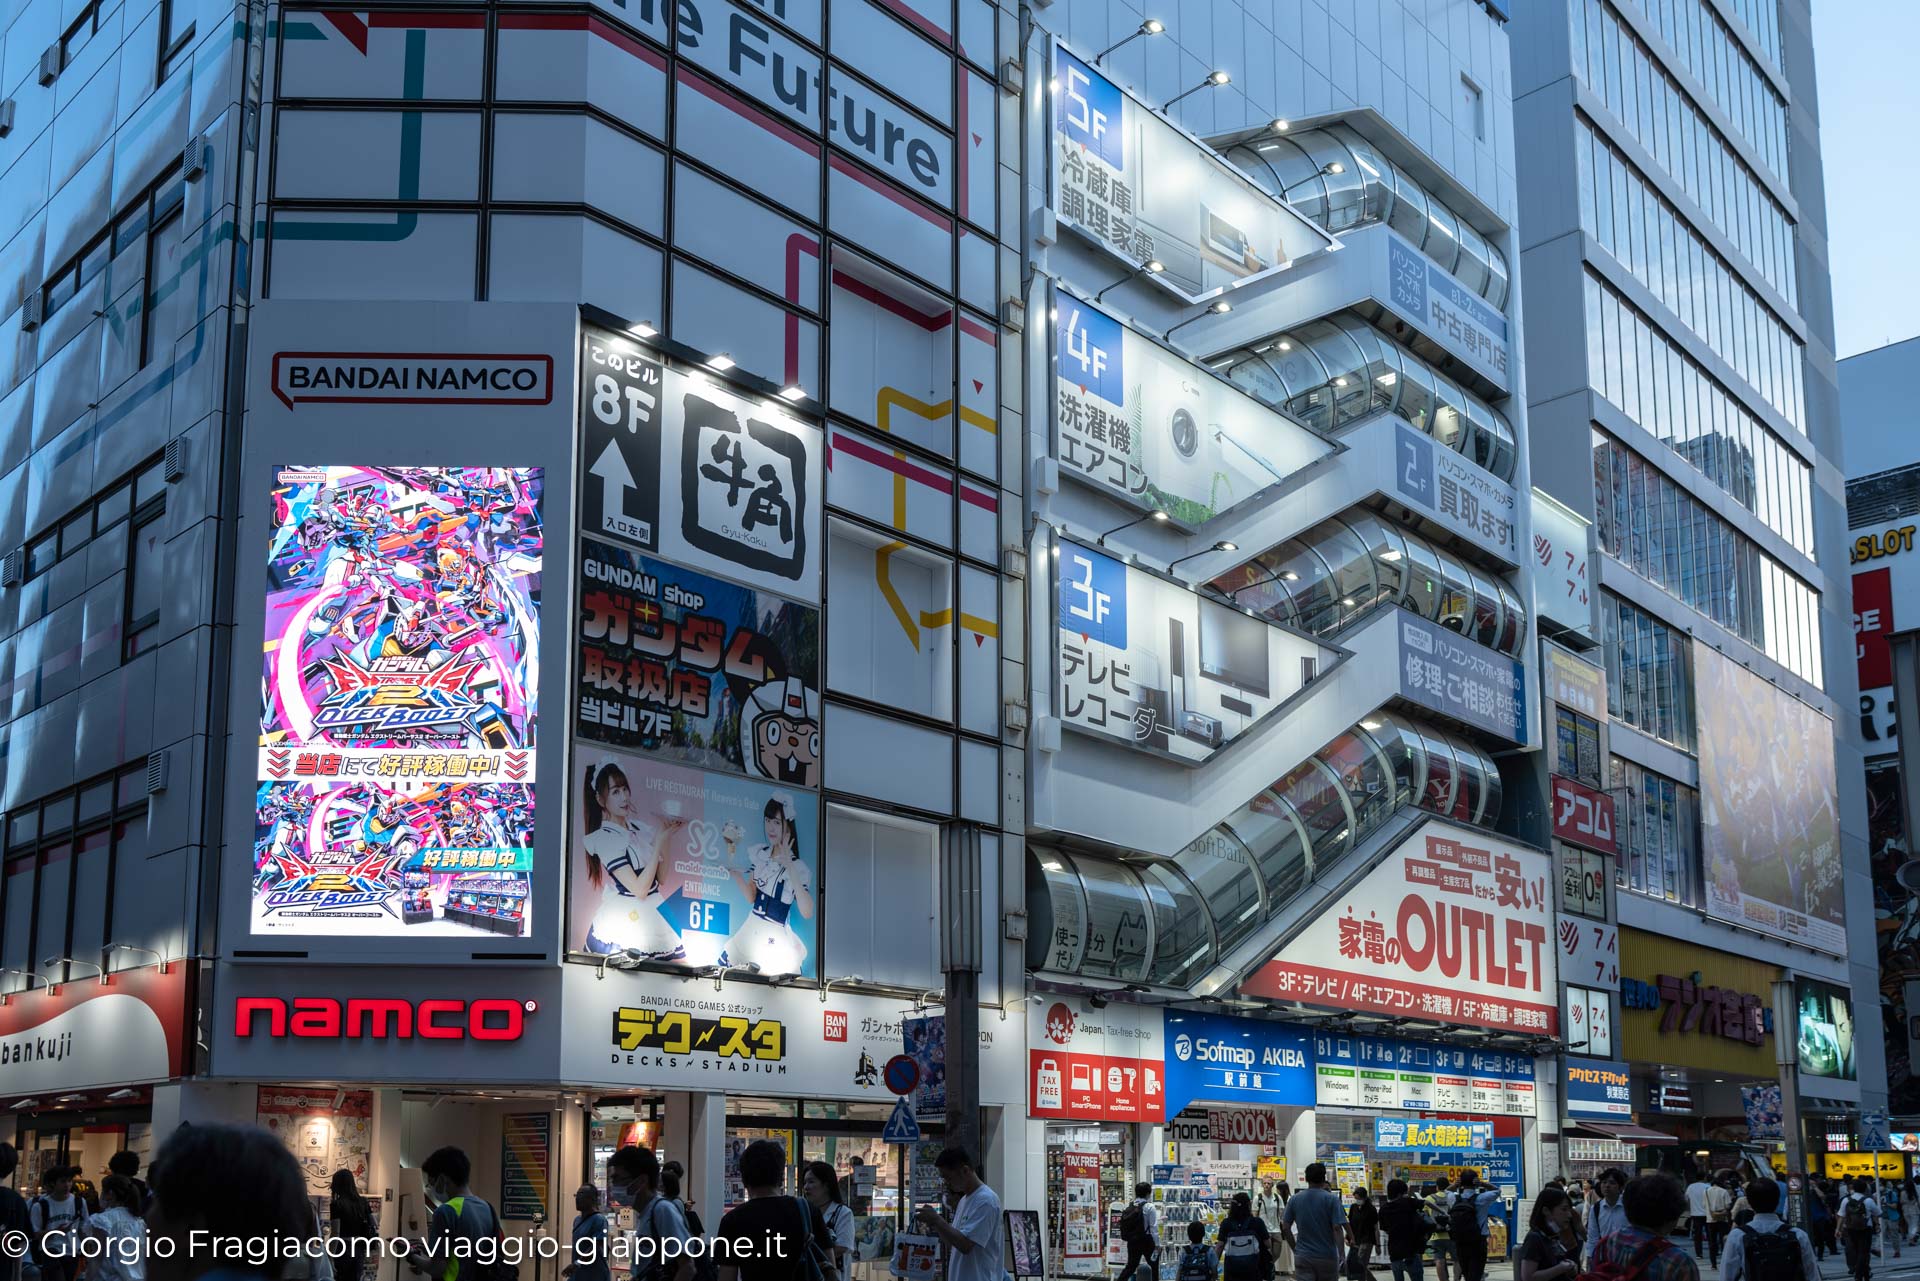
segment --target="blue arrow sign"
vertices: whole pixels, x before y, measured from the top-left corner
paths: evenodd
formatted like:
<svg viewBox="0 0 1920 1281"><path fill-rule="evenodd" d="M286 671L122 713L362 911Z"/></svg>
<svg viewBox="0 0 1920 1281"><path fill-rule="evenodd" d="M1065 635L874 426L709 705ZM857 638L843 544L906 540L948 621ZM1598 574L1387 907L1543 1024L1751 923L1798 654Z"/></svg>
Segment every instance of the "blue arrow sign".
<svg viewBox="0 0 1920 1281"><path fill-rule="evenodd" d="M903 1096L898 1100L883 1130L883 1143L911 1143L920 1141L922 1136L920 1127L907 1098Z"/></svg>
<svg viewBox="0 0 1920 1281"><path fill-rule="evenodd" d="M725 935L731 934L730 921L730 905L723 901L714 901L686 896L683 886L678 886L660 904L661 913L675 931L681 934L696 932Z"/></svg>

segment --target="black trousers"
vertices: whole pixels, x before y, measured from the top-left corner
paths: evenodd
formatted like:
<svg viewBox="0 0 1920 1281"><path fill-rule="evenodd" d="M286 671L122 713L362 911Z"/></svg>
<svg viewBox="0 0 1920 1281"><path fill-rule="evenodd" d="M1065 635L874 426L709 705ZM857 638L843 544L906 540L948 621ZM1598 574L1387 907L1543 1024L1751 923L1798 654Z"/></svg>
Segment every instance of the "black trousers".
<svg viewBox="0 0 1920 1281"><path fill-rule="evenodd" d="M1129 1242L1127 1248L1127 1260L1118 1281L1136 1281L1136 1271L1143 1260L1151 1260L1157 1256L1157 1250L1153 1245Z"/></svg>
<svg viewBox="0 0 1920 1281"><path fill-rule="evenodd" d="M1476 1233L1469 1236L1456 1236L1452 1238L1459 1266L1462 1281L1483 1281L1486 1272L1488 1255L1486 1238Z"/></svg>
<svg viewBox="0 0 1920 1281"><path fill-rule="evenodd" d="M1846 1260L1852 1277L1863 1281L1870 1276L1874 1233L1870 1230L1851 1230L1843 1232Z"/></svg>

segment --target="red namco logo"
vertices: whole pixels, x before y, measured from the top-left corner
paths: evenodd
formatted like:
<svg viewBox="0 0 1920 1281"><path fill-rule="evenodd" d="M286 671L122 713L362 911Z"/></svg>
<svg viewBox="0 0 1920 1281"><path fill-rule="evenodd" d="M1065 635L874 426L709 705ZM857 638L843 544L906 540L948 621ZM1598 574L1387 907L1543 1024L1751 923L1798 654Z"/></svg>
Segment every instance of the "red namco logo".
<svg viewBox="0 0 1920 1281"><path fill-rule="evenodd" d="M456 999L431 999L413 1002L402 999L349 999L253 997L235 1001L235 1037L253 1038L258 1020L265 1017L264 1035L271 1038L341 1039L345 1038L516 1041L523 1036L525 1018L539 1009L534 1000L483 999L470 1002Z"/></svg>
<svg viewBox="0 0 1920 1281"><path fill-rule="evenodd" d="M835 1042L847 1042L849 1033L849 1018L846 1012L832 1010L824 1011L824 1040Z"/></svg>

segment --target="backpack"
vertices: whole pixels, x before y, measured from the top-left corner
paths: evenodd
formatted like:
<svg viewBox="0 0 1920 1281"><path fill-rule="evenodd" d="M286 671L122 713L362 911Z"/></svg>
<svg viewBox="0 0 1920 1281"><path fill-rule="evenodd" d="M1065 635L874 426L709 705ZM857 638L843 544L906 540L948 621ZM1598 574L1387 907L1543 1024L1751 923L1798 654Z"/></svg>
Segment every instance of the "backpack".
<svg viewBox="0 0 1920 1281"><path fill-rule="evenodd" d="M1447 1207L1429 1198L1421 1198L1421 1204L1431 1233L1444 1234L1449 1233L1449 1211ZM1439 1193L1434 1196L1445 1197L1446 1193Z"/></svg>
<svg viewBox="0 0 1920 1281"><path fill-rule="evenodd" d="M455 1256L455 1281L518 1281L519 1270L517 1265L507 1261L504 1246L504 1232L497 1213L490 1204L477 1197L456 1197L444 1203L455 1211L457 1228L469 1200L485 1208L493 1226L492 1233L495 1245L490 1260L481 1258L481 1252L476 1249L472 1258L464 1261ZM463 1276L458 1264L469 1263Z"/></svg>
<svg viewBox="0 0 1920 1281"><path fill-rule="evenodd" d="M1865 1198L1856 1193L1849 1195L1842 1200L1841 1207L1842 1226L1847 1232L1863 1232L1871 1230L1871 1222Z"/></svg>
<svg viewBox="0 0 1920 1281"><path fill-rule="evenodd" d="M1657 1253L1669 1244L1668 1238L1655 1236L1636 1250L1624 1267L1611 1260L1599 1263L1588 1271L1578 1274L1574 1281L1637 1281Z"/></svg>
<svg viewBox="0 0 1920 1281"><path fill-rule="evenodd" d="M1151 1248L1152 1240L1147 1230L1144 1206L1141 1202L1135 1201L1124 1210L1119 1219L1119 1231L1121 1239L1131 1247Z"/></svg>
<svg viewBox="0 0 1920 1281"><path fill-rule="evenodd" d="M1479 1199L1484 1189L1475 1188L1457 1193L1449 1209L1447 1229L1450 1237L1471 1239L1481 1235L1478 1212Z"/></svg>
<svg viewBox="0 0 1920 1281"><path fill-rule="evenodd" d="M1176 1281L1214 1281L1216 1273L1214 1263L1208 1247L1204 1242L1188 1244L1181 1252Z"/></svg>
<svg viewBox="0 0 1920 1281"><path fill-rule="evenodd" d="M718 1266L711 1251L703 1250L692 1259L694 1281L718 1281ZM697 1213L681 1199L675 1199L673 1203L680 1210L691 1238L704 1238L706 1233Z"/></svg>
<svg viewBox="0 0 1920 1281"><path fill-rule="evenodd" d="M803 1244L799 1254L800 1270L797 1281L837 1281L837 1271L819 1244L813 1229L813 1209L811 1204L796 1195L793 1199L801 1211Z"/></svg>
<svg viewBox="0 0 1920 1281"><path fill-rule="evenodd" d="M1252 1218L1240 1220L1230 1220L1222 1225L1220 1240L1221 1261L1226 1281L1263 1281L1265 1274L1265 1246Z"/></svg>
<svg viewBox="0 0 1920 1281"><path fill-rule="evenodd" d="M32 1234L31 1249L33 1261L43 1266L52 1263L66 1265L72 1262L72 1252L64 1247L58 1258L48 1253L46 1242L55 1235L78 1234L88 1220L84 1198L76 1192L72 1194L75 1217L66 1225L57 1228L50 1225L51 1213L50 1198L44 1195L36 1197L32 1204L38 1207L42 1228Z"/></svg>
<svg viewBox="0 0 1920 1281"><path fill-rule="evenodd" d="M1803 1265L1798 1236L1791 1227L1784 1225L1772 1232L1763 1234L1746 1225L1737 1230L1743 1234L1745 1266L1744 1275L1751 1281L1802 1281Z"/></svg>

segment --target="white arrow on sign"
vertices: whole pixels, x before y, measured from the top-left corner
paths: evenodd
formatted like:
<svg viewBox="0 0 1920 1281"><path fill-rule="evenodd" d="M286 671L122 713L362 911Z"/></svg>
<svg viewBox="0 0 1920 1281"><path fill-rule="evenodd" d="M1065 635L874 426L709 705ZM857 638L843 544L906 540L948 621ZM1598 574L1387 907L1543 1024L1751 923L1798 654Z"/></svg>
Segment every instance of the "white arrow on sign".
<svg viewBox="0 0 1920 1281"><path fill-rule="evenodd" d="M624 497L626 491L634 487L634 477L616 441L610 438L602 452L589 469L589 473L598 477L603 481L603 530L624 533L631 536L644 537L635 527L635 523L625 514Z"/></svg>

